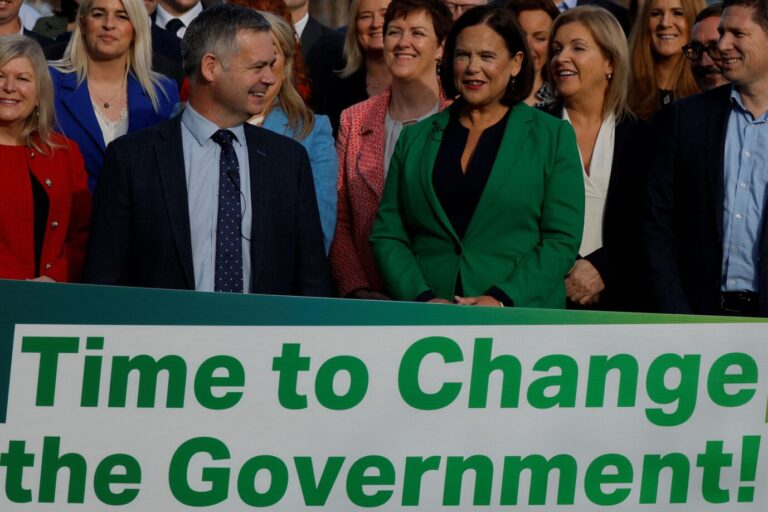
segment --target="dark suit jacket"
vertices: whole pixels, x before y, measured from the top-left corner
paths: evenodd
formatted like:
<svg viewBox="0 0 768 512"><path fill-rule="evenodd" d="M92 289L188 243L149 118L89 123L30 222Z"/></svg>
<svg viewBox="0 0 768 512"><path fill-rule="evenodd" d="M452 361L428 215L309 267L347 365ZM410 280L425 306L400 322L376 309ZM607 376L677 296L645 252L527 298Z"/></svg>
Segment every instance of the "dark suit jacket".
<svg viewBox="0 0 768 512"><path fill-rule="evenodd" d="M310 104L317 113L328 114L326 106L328 97L336 93L333 89L335 74L334 72L344 67L343 52L344 36L330 28L323 25L310 15L307 24L300 39L302 56L310 78L312 91Z"/></svg>
<svg viewBox="0 0 768 512"><path fill-rule="evenodd" d="M94 197L94 209L84 272L87 283L182 289L195 288L180 115L169 121L115 140L108 148L103 172ZM253 219L250 237L253 293L288 295L331 296L332 290L308 156L300 143L261 128L244 125L249 155Z"/></svg>
<svg viewBox="0 0 768 512"><path fill-rule="evenodd" d="M643 192L650 163L652 143L649 126L642 119L626 116L616 125L613 157L603 222L603 246L592 253L580 256L587 260L598 270L606 288L600 295L600 301L594 309L626 311L648 311L650 299L643 272L642 228L643 204ZM547 111L558 118L562 118L562 104L556 104Z"/></svg>
<svg viewBox="0 0 768 512"><path fill-rule="evenodd" d="M650 174L647 192L648 212L644 228L651 281L658 311L675 313L718 314L722 278L724 194L724 156L727 125L730 112L730 84L716 89L677 101L670 109L660 116L657 123L659 136L657 156ZM759 275L760 315L768 316L768 229L763 219L759 245Z"/></svg>

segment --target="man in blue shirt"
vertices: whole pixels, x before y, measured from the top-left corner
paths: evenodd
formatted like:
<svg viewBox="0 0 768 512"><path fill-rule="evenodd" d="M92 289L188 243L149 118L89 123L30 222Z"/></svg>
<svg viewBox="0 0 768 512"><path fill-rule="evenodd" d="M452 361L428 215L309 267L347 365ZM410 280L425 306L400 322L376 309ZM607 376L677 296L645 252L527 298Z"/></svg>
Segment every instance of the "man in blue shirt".
<svg viewBox="0 0 768 512"><path fill-rule="evenodd" d="M290 139L244 123L251 116L264 110L264 94L275 78L271 68L276 57L267 21L254 10L224 3L202 12L190 25L181 44L184 68L190 82L189 104L180 115L167 122L119 138L108 146L104 167L96 192L85 270L86 280L91 283L240 293L324 296L332 295L309 159L302 145Z"/></svg>
<svg viewBox="0 0 768 512"><path fill-rule="evenodd" d="M644 230L651 282L655 293L657 309L663 312L755 316L768 316L768 231L765 220L766 190L768 183L768 25L768 3L763 0L726 0L718 31L720 35L718 43L724 76L733 83L680 101L667 113L662 115L658 156L648 182L648 215Z"/></svg>

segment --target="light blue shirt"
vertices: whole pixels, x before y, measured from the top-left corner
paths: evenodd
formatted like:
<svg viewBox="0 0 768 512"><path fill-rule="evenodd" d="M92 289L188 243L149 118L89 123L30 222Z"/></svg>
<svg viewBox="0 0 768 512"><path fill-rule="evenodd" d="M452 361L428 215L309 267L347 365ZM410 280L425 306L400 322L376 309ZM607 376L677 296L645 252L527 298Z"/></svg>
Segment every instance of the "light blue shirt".
<svg viewBox="0 0 768 512"><path fill-rule="evenodd" d="M214 291L219 181L220 146L210 138L220 127L198 114L189 104L183 112L181 122L182 140L186 177L195 286L198 291ZM233 143L240 170L240 178L242 221L241 227L244 292L249 293L251 289L251 265L250 244L252 217L251 190L248 153L242 124L228 129L236 136Z"/></svg>
<svg viewBox="0 0 768 512"><path fill-rule="evenodd" d="M725 146L724 171L724 194L722 291L758 291L759 248L760 230L768 181L768 112L756 119L745 108L739 93L734 87L731 94L731 111L729 116Z"/></svg>

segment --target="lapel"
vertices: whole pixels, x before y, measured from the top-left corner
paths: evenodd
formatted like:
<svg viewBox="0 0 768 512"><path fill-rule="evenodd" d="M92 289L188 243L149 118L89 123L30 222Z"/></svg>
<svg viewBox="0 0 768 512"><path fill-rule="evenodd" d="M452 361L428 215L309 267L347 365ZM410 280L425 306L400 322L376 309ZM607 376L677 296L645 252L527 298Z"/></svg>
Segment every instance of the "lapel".
<svg viewBox="0 0 768 512"><path fill-rule="evenodd" d="M718 234L718 238L722 240L723 232L724 194L724 167L726 135L730 110L730 99L731 85L726 85L716 90L715 94L706 96L711 105L707 110L705 140L707 140L705 164L707 179L709 183L708 191L711 195L710 200L712 207L711 212Z"/></svg>
<svg viewBox="0 0 768 512"><path fill-rule="evenodd" d="M300 40L302 53L305 58L322 34L322 26L314 17L310 15L301 36Z"/></svg>
<svg viewBox="0 0 768 512"><path fill-rule="evenodd" d="M251 232L251 283L255 284L259 281L262 259L262 247L258 242L268 239L265 226L271 226L273 222L271 217L270 198L269 174L268 169L279 169L281 162L269 158L269 150L260 136L260 132L263 128L252 126L245 122L244 127L249 163L252 213Z"/></svg>
<svg viewBox="0 0 768 512"><path fill-rule="evenodd" d="M105 145L102 133L97 120L87 86L87 80L85 80L79 85L77 85L77 73L62 73L61 85L62 99L62 103L75 123L79 124L83 130L93 141L103 154L105 149Z"/></svg>
<svg viewBox="0 0 768 512"><path fill-rule="evenodd" d="M436 159L442 142L445 129L450 120L451 113L450 109L445 109L430 119L431 125L424 143L424 148L419 152L421 156L419 165L422 189L428 205L433 215L455 242L460 243L461 241L456 233L435 192L432 179ZM419 148L413 148L418 152Z"/></svg>
<svg viewBox="0 0 768 512"><path fill-rule="evenodd" d="M476 209L467 227L465 238L469 238L475 229L483 229L483 223L488 220L493 221L500 211L504 211L504 207L494 208L493 204L499 190L503 189L513 173L526 172L526 162L521 161L522 146L528 139L533 109L522 102L520 102L511 109L502 140L487 183L482 193Z"/></svg>
<svg viewBox="0 0 768 512"><path fill-rule="evenodd" d="M191 241L191 234L188 205L187 187L181 130L181 113L171 120L163 124L159 131L160 135L154 147L163 195L173 235L174 240L188 289L195 289Z"/></svg>
<svg viewBox="0 0 768 512"><path fill-rule="evenodd" d="M358 134L361 141L357 159L356 167L362 179L374 193L377 198L377 204L381 202L385 181L384 165L385 129L385 119L391 95L391 89L373 98L370 104L370 108L361 113L362 117ZM376 156L376 162L368 168L361 169L361 160L366 153Z"/></svg>
<svg viewBox="0 0 768 512"><path fill-rule="evenodd" d="M148 96L132 73L129 73L127 79L127 102L129 114L129 122L128 133L135 131L141 127L151 126L156 123L156 118L154 109ZM158 94L163 94L159 90Z"/></svg>

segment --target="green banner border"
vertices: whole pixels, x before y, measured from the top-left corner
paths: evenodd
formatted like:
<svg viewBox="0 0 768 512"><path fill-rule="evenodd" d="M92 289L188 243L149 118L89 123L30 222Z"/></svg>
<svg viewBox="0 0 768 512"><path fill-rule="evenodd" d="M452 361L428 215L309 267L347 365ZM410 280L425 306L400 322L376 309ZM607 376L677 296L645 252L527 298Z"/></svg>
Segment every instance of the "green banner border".
<svg viewBox="0 0 768 512"><path fill-rule="evenodd" d="M768 320L694 316L572 311L514 308L484 308L399 302L389 302L192 292L186 291L44 283L0 280L0 424L6 420L14 327L18 324L140 325L269 326L484 325L552 325L710 323L764 322Z"/></svg>

